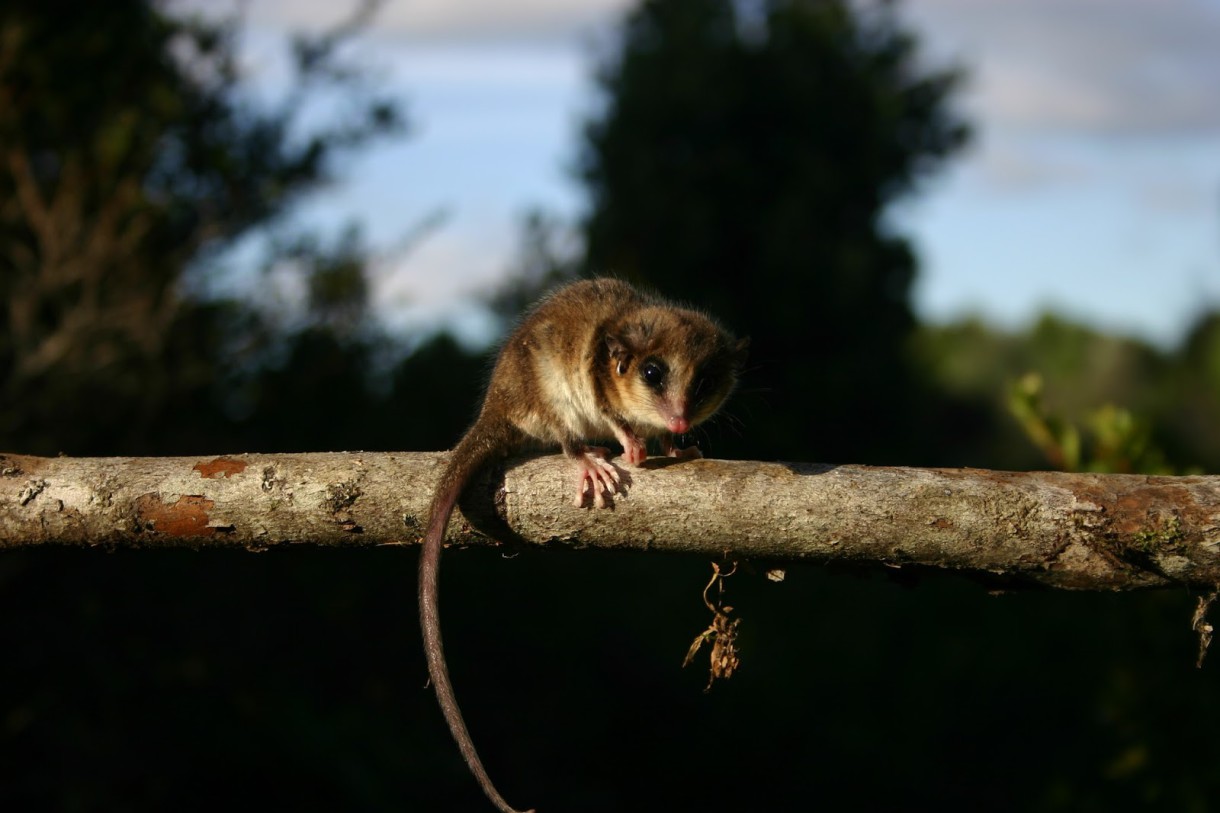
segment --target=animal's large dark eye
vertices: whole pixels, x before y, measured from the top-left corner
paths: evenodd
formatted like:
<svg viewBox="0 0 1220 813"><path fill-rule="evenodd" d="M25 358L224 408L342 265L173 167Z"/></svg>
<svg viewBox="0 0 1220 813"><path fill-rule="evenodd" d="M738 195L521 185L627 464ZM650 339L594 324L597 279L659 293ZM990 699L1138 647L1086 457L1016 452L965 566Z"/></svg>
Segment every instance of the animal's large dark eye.
<svg viewBox="0 0 1220 813"><path fill-rule="evenodd" d="M640 370L642 376L648 385L653 387L657 387L661 385L664 379L666 369L657 362L649 361L641 365Z"/></svg>

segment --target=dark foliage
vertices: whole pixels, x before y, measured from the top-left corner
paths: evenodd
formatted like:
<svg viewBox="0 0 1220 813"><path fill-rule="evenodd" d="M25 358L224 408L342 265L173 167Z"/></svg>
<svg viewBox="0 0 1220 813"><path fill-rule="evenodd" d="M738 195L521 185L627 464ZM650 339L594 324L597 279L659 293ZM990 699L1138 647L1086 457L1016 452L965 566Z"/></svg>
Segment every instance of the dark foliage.
<svg viewBox="0 0 1220 813"><path fill-rule="evenodd" d="M8 2L0 16L0 257L0 440L7 448L46 453L163 452L186 447L173 440L182 432L220 440L208 412L221 404L226 376L243 351L271 340L256 311L239 304L207 304L182 295L192 289L206 289L223 252L252 231L276 223L327 179L338 156L402 127L397 106L366 91L336 53L340 40L335 31L296 42L296 84L282 105L269 109L253 105L239 80L235 54L237 23L178 19L145 0L120 0L60 13L52 3ZM335 126L310 129L302 125L303 97L338 87L347 109L335 116ZM292 244L304 273L333 282L334 258L298 241ZM331 290L312 304L339 310L352 308Z"/></svg>
<svg viewBox="0 0 1220 813"><path fill-rule="evenodd" d="M489 769L509 799L544 811L898 809L1040 810L1209 809L1219 792L1215 666L1196 672L1186 593L1119 596L1022 592L998 597L956 575L793 567L777 586L747 564L728 583L728 600L742 619L740 672L704 695L705 672L679 667L689 642L710 621L700 597L707 563L672 556L477 550L450 555L443 579L445 631L456 688ZM590 191L586 257L552 249L553 223L533 221L519 278L496 302L506 320L543 285L581 270L618 273L704 307L753 340L751 370L729 416L697 438L713 455L908 463L1038 463L1000 403L1007 380L1033 365L1044 372L1051 399L1085 386L1079 407L1114 398L1154 417L1170 458L1186 463L1217 459L1218 321L1203 320L1178 359L1050 319L1026 337L1001 336L977 324L918 330L909 307L915 261L907 241L885 228L885 208L960 147L965 129L949 107L956 74L919 68L917 45L886 10L831 0L653 0L631 13L603 73L604 109L588 126L581 171ZM225 247L284 218L328 177L336 158L400 122L335 55L352 26L297 44L299 86L273 109L247 103L232 63L236 26L187 23L146 2L122 0L59 12L49 4L8 2L0 18L0 450L37 453L162 454L359 449L437 449L452 445L476 410L485 362L443 335L420 344L402 363L368 325L363 247L357 233L275 239L266 265L295 269L309 302L292 318L204 295ZM0 556L0 810L189 810L254 805L301 810L483 810L483 802L450 740L425 679L414 608L414 551L406 549L248 552L34 550ZM339 87L356 106L333 130L301 131L298 113L319 87Z"/></svg>

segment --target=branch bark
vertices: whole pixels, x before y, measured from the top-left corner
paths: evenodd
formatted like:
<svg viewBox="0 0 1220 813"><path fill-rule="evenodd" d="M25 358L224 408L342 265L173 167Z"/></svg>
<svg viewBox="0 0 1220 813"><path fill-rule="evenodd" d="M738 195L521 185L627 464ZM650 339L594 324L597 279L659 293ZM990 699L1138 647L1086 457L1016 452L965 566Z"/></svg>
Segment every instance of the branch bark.
<svg viewBox="0 0 1220 813"><path fill-rule="evenodd" d="M741 461L652 459L643 467L629 469L629 496L605 511L571 507L569 465L556 455L509 462L472 483L451 526L449 542L465 544L509 543L685 552L716 557L725 554L777 562L810 560L958 569L1066 589L1119 590L1177 585L1214 588L1220 581L1220 476L1175 477L822 465ZM44 458L0 454L0 549L44 544L159 547L239 546L257 550L285 544L412 544L419 540L433 485L447 456L443 453L320 453L312 454L161 458Z"/></svg>

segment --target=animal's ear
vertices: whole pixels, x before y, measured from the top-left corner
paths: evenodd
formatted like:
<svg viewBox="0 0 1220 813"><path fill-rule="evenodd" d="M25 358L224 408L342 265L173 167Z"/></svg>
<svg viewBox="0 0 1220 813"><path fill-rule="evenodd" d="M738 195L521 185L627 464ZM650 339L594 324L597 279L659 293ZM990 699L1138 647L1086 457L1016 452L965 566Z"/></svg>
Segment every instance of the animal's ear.
<svg viewBox="0 0 1220 813"><path fill-rule="evenodd" d="M739 368L743 367L747 358L750 341L750 337L743 337L734 343L732 350L732 354L734 365Z"/></svg>
<svg viewBox="0 0 1220 813"><path fill-rule="evenodd" d="M619 376L627 375L634 352L621 334L607 333L605 338L610 360L614 362L615 370Z"/></svg>
<svg viewBox="0 0 1220 813"><path fill-rule="evenodd" d="M617 334L608 333L605 336L605 341L609 354L612 359L625 359L631 354L626 343Z"/></svg>

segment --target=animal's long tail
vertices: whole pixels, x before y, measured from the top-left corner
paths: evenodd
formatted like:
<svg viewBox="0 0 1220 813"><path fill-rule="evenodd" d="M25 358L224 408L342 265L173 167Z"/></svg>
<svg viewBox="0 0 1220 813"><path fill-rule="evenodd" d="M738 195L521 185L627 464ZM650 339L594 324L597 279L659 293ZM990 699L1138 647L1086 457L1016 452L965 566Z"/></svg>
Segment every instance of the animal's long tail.
<svg viewBox="0 0 1220 813"><path fill-rule="evenodd" d="M453 450L432 502L429 522L422 546L419 567L419 605L421 626L430 677L444 716L467 764L488 798L503 813L519 813L502 798L484 768L465 724L453 690L445 659L440 627L438 577L443 540L448 523L457 501L469 480L483 465L521 446L519 431L505 422L480 418Z"/></svg>

